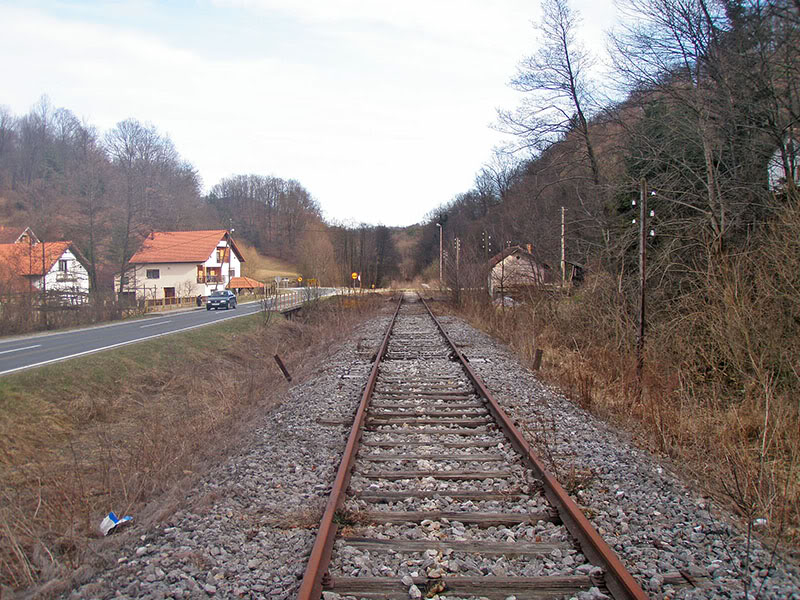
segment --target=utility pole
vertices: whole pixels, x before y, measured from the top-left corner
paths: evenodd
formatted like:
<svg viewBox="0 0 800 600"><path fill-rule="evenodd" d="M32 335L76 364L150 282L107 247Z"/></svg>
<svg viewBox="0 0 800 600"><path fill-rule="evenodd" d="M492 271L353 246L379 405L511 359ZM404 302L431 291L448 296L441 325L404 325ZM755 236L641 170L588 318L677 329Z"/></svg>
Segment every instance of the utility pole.
<svg viewBox="0 0 800 600"><path fill-rule="evenodd" d="M646 279L646 232L647 198L648 194L646 181L644 178L640 180L640 204L639 227L639 259L640 291L639 324L637 339L636 358L636 374L639 385L639 394L641 394L642 388L642 380L644 361L645 333L645 301Z"/></svg>
<svg viewBox="0 0 800 600"><path fill-rule="evenodd" d="M457 289L460 289L460 252L461 240L459 237L455 237L454 240L455 258L456 266L455 281Z"/></svg>
<svg viewBox="0 0 800 600"><path fill-rule="evenodd" d="M47 274L45 264L46 253L45 252L45 243L43 239L41 242L42 250L42 274L41 285L42 295L41 299L42 303L41 305L42 317L45 329L48 329L47 302L46 276Z"/></svg>
<svg viewBox="0 0 800 600"><path fill-rule="evenodd" d="M437 222L436 224L439 229L439 282L441 288L443 281L443 228L441 223Z"/></svg>
<svg viewBox="0 0 800 600"><path fill-rule="evenodd" d="M565 213L566 209L563 205L561 208L561 262L562 284L562 288L566 286L566 242L565 231L566 233L565 224Z"/></svg>

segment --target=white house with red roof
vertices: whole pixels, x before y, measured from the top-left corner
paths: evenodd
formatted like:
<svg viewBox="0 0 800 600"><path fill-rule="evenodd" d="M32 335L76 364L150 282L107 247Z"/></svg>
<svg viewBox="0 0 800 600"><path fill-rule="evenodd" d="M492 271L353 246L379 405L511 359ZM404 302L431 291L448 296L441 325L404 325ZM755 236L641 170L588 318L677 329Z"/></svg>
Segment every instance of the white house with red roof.
<svg viewBox="0 0 800 600"><path fill-rule="evenodd" d="M226 229L214 230L154 232L145 238L139 250L130 258L128 270L124 273L122 291L139 299L165 299L168 304L171 299L205 297L215 290L225 288L232 278L241 276L241 264L244 258ZM120 290L120 273L115 278L115 289Z"/></svg>
<svg viewBox="0 0 800 600"><path fill-rule="evenodd" d="M18 230L0 227L0 241L6 241L10 243L0 243L0 291L15 292L47 291L65 293L73 300L79 301L87 296L89 291L89 278L85 259L71 241L41 242L30 229Z"/></svg>

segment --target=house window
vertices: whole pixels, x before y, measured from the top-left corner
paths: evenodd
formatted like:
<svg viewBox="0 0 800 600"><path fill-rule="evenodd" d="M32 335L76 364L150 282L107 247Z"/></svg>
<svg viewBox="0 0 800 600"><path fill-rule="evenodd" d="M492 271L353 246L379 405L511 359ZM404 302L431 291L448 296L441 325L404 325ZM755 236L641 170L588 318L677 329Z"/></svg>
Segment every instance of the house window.
<svg viewBox="0 0 800 600"><path fill-rule="evenodd" d="M65 273L68 272L68 260L62 259L60 260L59 261L58 268L59 272Z"/></svg>
<svg viewBox="0 0 800 600"><path fill-rule="evenodd" d="M158 269L147 269L146 272L146 278L149 279L159 279L160 277L160 270Z"/></svg>
<svg viewBox="0 0 800 600"><path fill-rule="evenodd" d="M218 247L217 250L217 262L221 264L225 262L226 260L226 252L227 248L223 247Z"/></svg>
<svg viewBox="0 0 800 600"><path fill-rule="evenodd" d="M236 277L236 272L235 267L231 266L229 270L229 274L230 278Z"/></svg>

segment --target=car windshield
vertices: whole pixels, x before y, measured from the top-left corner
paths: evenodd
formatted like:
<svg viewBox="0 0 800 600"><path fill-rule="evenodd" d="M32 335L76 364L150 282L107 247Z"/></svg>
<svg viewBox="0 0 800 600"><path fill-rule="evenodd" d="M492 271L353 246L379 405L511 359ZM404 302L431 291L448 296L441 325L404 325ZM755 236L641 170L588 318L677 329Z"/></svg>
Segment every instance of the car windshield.
<svg viewBox="0 0 800 600"><path fill-rule="evenodd" d="M227 296L227 292L223 291L214 291L213 293L212 291L211 297L223 297Z"/></svg>

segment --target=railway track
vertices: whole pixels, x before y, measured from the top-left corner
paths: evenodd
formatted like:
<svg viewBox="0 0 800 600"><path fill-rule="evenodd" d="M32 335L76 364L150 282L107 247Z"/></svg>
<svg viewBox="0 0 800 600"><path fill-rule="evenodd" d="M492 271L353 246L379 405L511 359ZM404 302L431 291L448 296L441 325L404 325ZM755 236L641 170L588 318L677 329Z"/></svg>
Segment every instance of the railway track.
<svg viewBox="0 0 800 600"><path fill-rule="evenodd" d="M423 302L401 300L379 350L364 392L298 596L302 600L319 598L325 589L344 598L404 598L444 596L448 598L551 598L575 596L582 592L597 597L607 594L618 600L648 597L557 482L549 474Z"/></svg>

